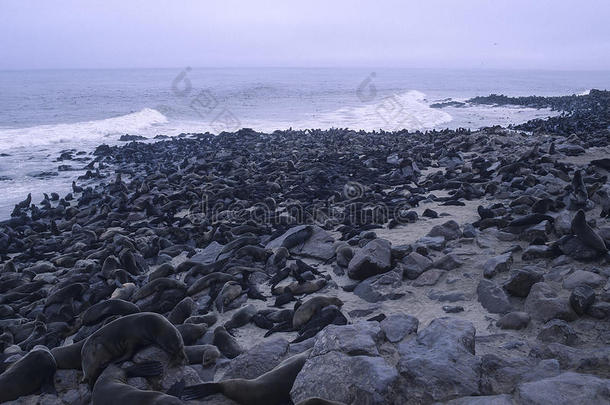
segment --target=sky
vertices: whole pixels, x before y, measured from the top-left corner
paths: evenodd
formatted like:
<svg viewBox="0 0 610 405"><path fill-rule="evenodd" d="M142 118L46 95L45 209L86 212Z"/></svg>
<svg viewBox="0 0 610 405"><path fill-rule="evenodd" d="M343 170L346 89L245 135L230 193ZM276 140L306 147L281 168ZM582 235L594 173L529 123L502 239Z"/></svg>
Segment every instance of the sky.
<svg viewBox="0 0 610 405"><path fill-rule="evenodd" d="M220 0L216 1L174 0L99 0L0 0L0 69L91 68L194 67L310 67L396 67L541 69L564 70L610 70L610 1L604 0L402 0L304 0Z"/></svg>

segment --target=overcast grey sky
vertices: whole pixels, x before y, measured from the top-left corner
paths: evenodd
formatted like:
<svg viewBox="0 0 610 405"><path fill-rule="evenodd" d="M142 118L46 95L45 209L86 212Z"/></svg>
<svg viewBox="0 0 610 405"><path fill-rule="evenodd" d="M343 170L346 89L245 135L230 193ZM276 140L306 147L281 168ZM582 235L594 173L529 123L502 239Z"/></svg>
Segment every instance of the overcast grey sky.
<svg viewBox="0 0 610 405"><path fill-rule="evenodd" d="M191 0L102 1L54 0L0 0L0 69L41 68L74 68L224 66L336 66L490 68L516 68L610 70L610 0L428 0L414 1L382 0L299 0L240 0L197 1Z"/></svg>

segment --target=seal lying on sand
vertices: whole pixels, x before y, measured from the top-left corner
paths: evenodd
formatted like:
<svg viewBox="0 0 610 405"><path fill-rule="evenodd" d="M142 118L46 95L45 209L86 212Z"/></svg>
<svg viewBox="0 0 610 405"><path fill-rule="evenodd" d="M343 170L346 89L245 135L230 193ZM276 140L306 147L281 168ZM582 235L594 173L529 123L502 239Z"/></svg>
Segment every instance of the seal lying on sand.
<svg viewBox="0 0 610 405"><path fill-rule="evenodd" d="M312 349L291 357L285 360L273 369L255 379L250 380L242 379L233 379L222 381L215 383L204 383L184 388L181 399L190 400L201 398L218 393L221 393L227 397L243 405L278 405L283 403L289 399L290 391L298 374L304 365Z"/></svg>
<svg viewBox="0 0 610 405"><path fill-rule="evenodd" d="M56 363L54 358L50 351L44 346L37 346L29 353L8 368L5 372L0 375L0 402L4 402L17 399L22 396L33 394L42 389L44 390L48 389L53 390L53 379L56 369Z"/></svg>
<svg viewBox="0 0 610 405"><path fill-rule="evenodd" d="M154 313L144 312L125 316L111 322L95 332L86 339L81 352L83 376L83 381L87 381L92 387L100 373L109 363L124 361L132 357L136 349L155 343L172 356L175 365L186 359L183 340L178 330L164 316Z"/></svg>

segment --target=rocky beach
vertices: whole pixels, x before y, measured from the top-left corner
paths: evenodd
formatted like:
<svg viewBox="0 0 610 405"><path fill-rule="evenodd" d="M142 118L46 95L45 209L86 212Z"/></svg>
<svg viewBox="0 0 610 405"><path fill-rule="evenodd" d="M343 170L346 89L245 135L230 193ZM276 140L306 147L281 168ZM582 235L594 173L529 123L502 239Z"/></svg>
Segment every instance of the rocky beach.
<svg viewBox="0 0 610 405"><path fill-rule="evenodd" d="M558 97L511 97L496 95L472 98L468 103L484 105L514 105L557 110L560 114L514 126L451 130L370 132L343 129L260 132L245 128L235 132L183 134L174 138L142 139L126 135L122 146L99 145L92 153L66 149L57 160L78 169L70 194L61 196L48 189L42 202L26 197L0 225L0 402L16 404L298 404L609 404L610 392L610 91L592 90L586 95Z"/></svg>

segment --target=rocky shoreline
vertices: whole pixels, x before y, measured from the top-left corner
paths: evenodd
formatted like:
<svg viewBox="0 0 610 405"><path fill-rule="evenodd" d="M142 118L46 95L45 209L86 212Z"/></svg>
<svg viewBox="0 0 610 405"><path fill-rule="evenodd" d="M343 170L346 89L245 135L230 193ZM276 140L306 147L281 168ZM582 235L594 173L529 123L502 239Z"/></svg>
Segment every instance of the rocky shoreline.
<svg viewBox="0 0 610 405"><path fill-rule="evenodd" d="M188 403L223 404L535 404L610 403L610 278L609 92L593 90L588 96L512 99L494 95L470 101L559 108L564 114L512 128L419 132L360 132L341 129L260 133L247 129L218 135L190 134L153 143L132 142L120 147L99 146L68 197L52 194L38 205L29 198L16 206L11 219L0 222L0 293L2 367L0 401L23 404Z"/></svg>

